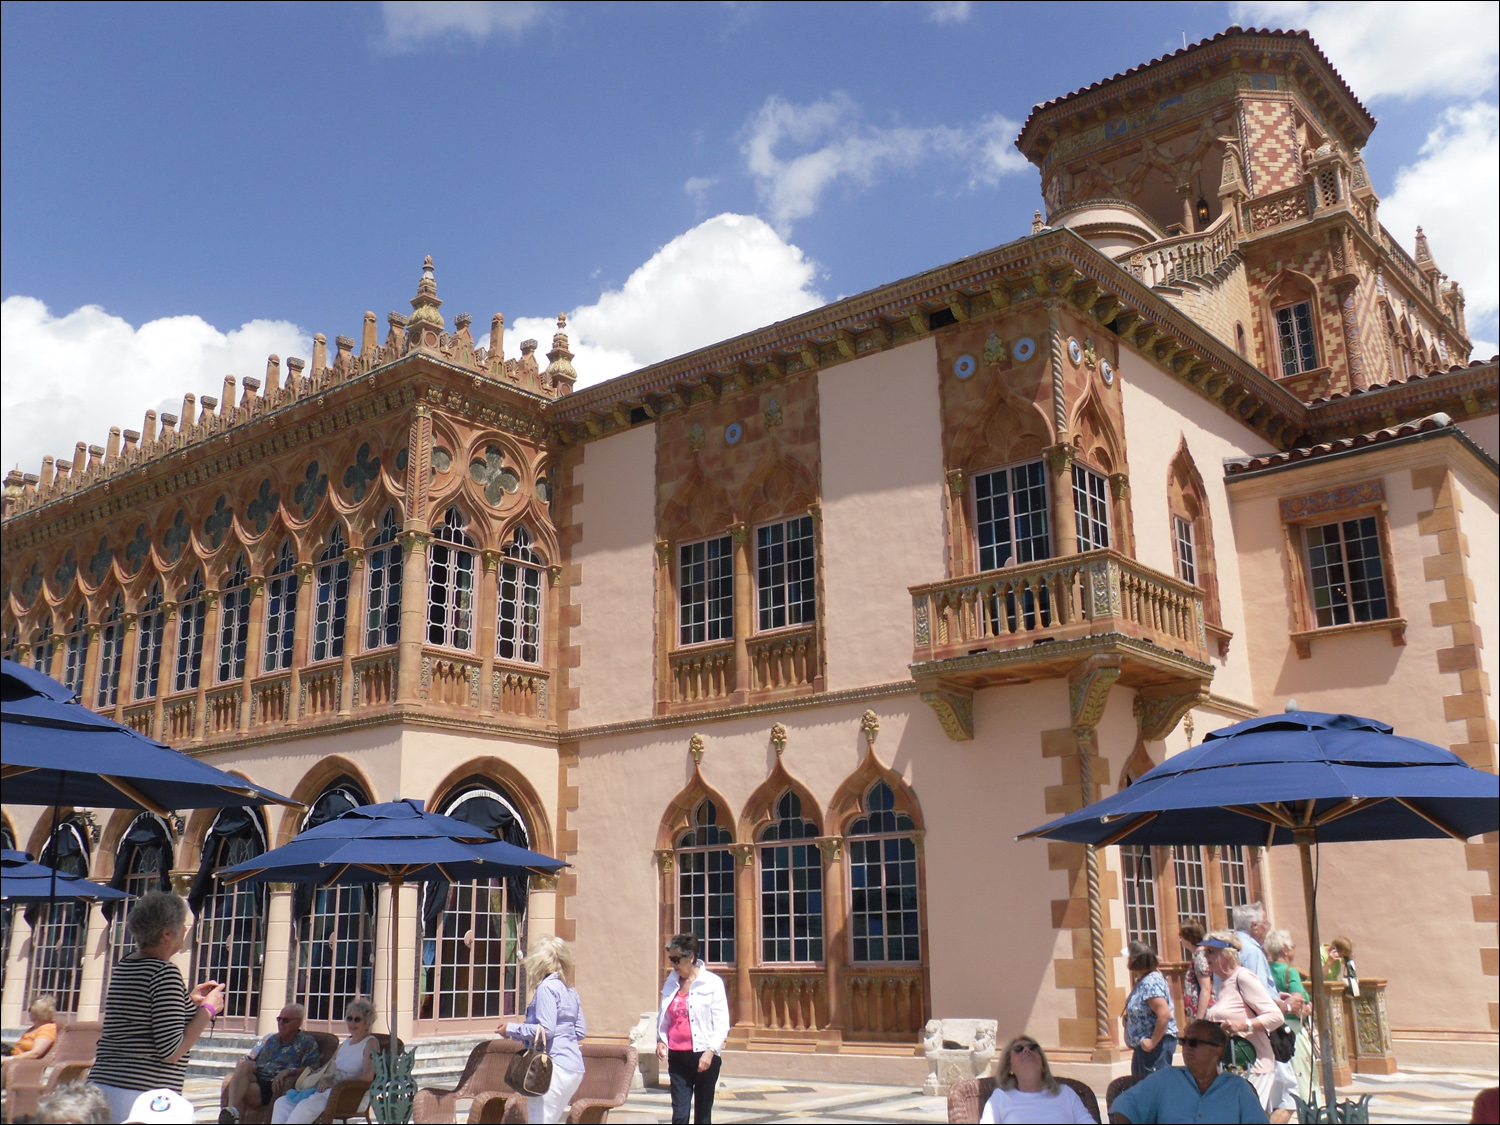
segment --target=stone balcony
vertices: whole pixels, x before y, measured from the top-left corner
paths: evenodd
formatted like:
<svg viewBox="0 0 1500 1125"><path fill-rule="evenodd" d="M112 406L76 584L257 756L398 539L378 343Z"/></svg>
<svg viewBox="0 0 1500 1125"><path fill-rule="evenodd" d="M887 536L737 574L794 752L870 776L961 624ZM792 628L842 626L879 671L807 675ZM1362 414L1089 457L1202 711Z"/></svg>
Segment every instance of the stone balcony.
<svg viewBox="0 0 1500 1125"><path fill-rule="evenodd" d="M1150 690L1205 686L1212 678L1202 591L1112 550L1098 550L913 587L914 652L911 670L926 702L933 706L950 737L960 741L973 738L972 695L977 689L1069 677L1090 658L1101 657L1120 665L1119 685Z"/></svg>

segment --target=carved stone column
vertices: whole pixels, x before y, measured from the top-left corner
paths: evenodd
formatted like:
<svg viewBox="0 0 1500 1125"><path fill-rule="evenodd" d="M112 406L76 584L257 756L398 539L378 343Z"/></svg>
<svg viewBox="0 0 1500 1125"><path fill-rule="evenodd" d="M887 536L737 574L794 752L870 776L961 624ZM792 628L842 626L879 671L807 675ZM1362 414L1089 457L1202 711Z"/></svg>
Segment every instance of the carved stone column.
<svg viewBox="0 0 1500 1125"><path fill-rule="evenodd" d="M172 693L175 677L177 645L176 628L176 603L164 601L161 608L163 616L163 633L161 657L156 693L153 702L152 737L165 742L163 701L165 696Z"/></svg>
<svg viewBox="0 0 1500 1125"><path fill-rule="evenodd" d="M214 680L217 671L221 609L219 591L207 591L203 594L205 606L204 655L207 659L207 668L200 667L199 682L196 692L193 741L201 741L205 738L209 718L207 713L206 696L209 684Z"/></svg>
<svg viewBox="0 0 1500 1125"><path fill-rule="evenodd" d="M476 654L480 663L480 682L479 705L481 712L488 713L491 708L493 671L496 660L499 588L499 569L502 558L500 551L486 550L481 552L481 565L475 601L477 618L475 622Z"/></svg>
<svg viewBox="0 0 1500 1125"><path fill-rule="evenodd" d="M187 915L188 937L179 951L170 959L179 969L190 991L193 986L193 956L197 941L196 926L197 918L195 913L189 905ZM185 901L197 873L196 870L175 869L168 872L173 891Z"/></svg>
<svg viewBox="0 0 1500 1125"><path fill-rule="evenodd" d="M265 646L265 616L266 610L265 577L253 575L247 578L246 585L249 596L246 659L240 690L241 694L237 726L240 731L250 730L251 712L251 692L254 679L263 673ZM294 624L301 626L300 620Z"/></svg>
<svg viewBox="0 0 1500 1125"><path fill-rule="evenodd" d="M748 648L748 640L754 629L752 562L750 546L750 530L745 523L732 524L734 597L733 608L735 684L734 702L744 702L753 686L753 675Z"/></svg>
<svg viewBox="0 0 1500 1125"><path fill-rule="evenodd" d="M292 885L287 883L272 883L268 885L269 892L257 1034L265 1035L277 1030L275 1018L292 995L290 974L292 970Z"/></svg>
<svg viewBox="0 0 1500 1125"><path fill-rule="evenodd" d="M99 672L99 637L103 627L96 623L88 623L85 632L85 655L83 676L79 691L80 698L85 706L92 708L97 707L97 684Z"/></svg>
<svg viewBox="0 0 1500 1125"><path fill-rule="evenodd" d="M1077 529L1072 478L1072 468L1076 454L1074 447L1065 442L1046 448L1044 453L1048 467L1053 526L1052 531L1053 557L1060 557L1077 553Z"/></svg>
<svg viewBox="0 0 1500 1125"><path fill-rule="evenodd" d="M670 539L660 539L656 541L657 573L656 605L657 613L655 698L657 714L665 714L669 709L674 693L671 669L671 656L676 638L677 618L674 566L675 545Z"/></svg>
<svg viewBox="0 0 1500 1125"><path fill-rule="evenodd" d="M736 924L735 1000L735 1028L744 1037L748 1037L756 1024L755 1000L751 968L757 959L756 941L757 896L755 882L754 843L744 842L729 846L735 861Z"/></svg>
<svg viewBox="0 0 1500 1125"><path fill-rule="evenodd" d="M956 577L974 572L977 568L971 557L972 550L969 511L969 484L967 471L955 468L946 474L949 496L950 575Z"/></svg>
<svg viewBox="0 0 1500 1125"><path fill-rule="evenodd" d="M110 953L109 925L98 902L86 904L87 913L86 934L80 974L80 987L76 1018L80 1020L95 1020L99 1018L106 964Z"/></svg>
<svg viewBox="0 0 1500 1125"><path fill-rule="evenodd" d="M15 907L13 916L10 948L6 953L7 958L3 993L0 997L0 1025L7 1027L27 1026L23 1023L27 970L31 954L32 929L25 918L23 909Z"/></svg>
<svg viewBox="0 0 1500 1125"><path fill-rule="evenodd" d="M126 705L134 700L135 672L139 659L139 641L138 614L131 612L123 615L121 625L124 631L124 640L119 671L120 685L113 716L116 721L123 722L123 712Z"/></svg>
<svg viewBox="0 0 1500 1125"><path fill-rule="evenodd" d="M1338 285L1337 289L1347 358L1349 386L1351 390L1363 389L1370 385L1365 367L1358 314L1357 302L1359 287L1357 278L1349 277Z"/></svg>
<svg viewBox="0 0 1500 1125"><path fill-rule="evenodd" d="M819 1050L838 1051L845 1027L845 1016L842 989L843 972L847 959L847 942L845 870L842 860L843 838L839 836L828 836L815 839L824 859L824 876L823 880L825 993L827 1006L827 1023L819 1038Z"/></svg>
<svg viewBox="0 0 1500 1125"><path fill-rule="evenodd" d="M54 680L61 680L65 663L66 651L66 634L54 633L50 638L52 645L52 656L47 674Z"/></svg>
<svg viewBox="0 0 1500 1125"><path fill-rule="evenodd" d="M409 530L398 537L403 549L403 559L398 666L398 701L413 702L419 699L419 682L426 621L427 547L431 537L424 532Z"/></svg>
<svg viewBox="0 0 1500 1125"><path fill-rule="evenodd" d="M364 564L366 552L365 548L351 547L344 552L349 566L349 588L342 659L342 681L340 707L340 714L348 714L354 705L352 656L362 647L364 632L364 619L367 593L366 586L367 577Z"/></svg>

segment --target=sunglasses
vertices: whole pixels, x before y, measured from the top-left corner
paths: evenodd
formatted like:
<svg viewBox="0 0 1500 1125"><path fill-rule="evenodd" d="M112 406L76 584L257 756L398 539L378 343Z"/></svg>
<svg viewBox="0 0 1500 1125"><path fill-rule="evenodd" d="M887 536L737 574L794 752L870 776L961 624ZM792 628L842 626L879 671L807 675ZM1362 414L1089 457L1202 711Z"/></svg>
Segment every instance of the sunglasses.
<svg viewBox="0 0 1500 1125"><path fill-rule="evenodd" d="M1018 1056L1027 1053L1031 1053L1040 1054L1040 1048L1034 1044L1022 1042L1018 1042L1013 1045L1011 1049L1012 1054Z"/></svg>
<svg viewBox="0 0 1500 1125"><path fill-rule="evenodd" d="M355 1016L346 1016L346 1023L361 1024L365 1022L363 1017Z"/></svg>
<svg viewBox="0 0 1500 1125"><path fill-rule="evenodd" d="M1188 1036L1180 1039L1179 1041L1182 1046L1191 1048L1206 1047L1217 1049L1222 1049L1223 1043L1215 1040L1206 1038L1202 1039Z"/></svg>
<svg viewBox="0 0 1500 1125"><path fill-rule="evenodd" d="M282 1017L278 1016L276 1020L277 1024L284 1024L297 1023L301 1022L299 1018L295 1017Z"/></svg>
<svg viewBox="0 0 1500 1125"><path fill-rule="evenodd" d="M676 955L669 955L667 959L672 965L677 965L688 959L687 957Z"/></svg>

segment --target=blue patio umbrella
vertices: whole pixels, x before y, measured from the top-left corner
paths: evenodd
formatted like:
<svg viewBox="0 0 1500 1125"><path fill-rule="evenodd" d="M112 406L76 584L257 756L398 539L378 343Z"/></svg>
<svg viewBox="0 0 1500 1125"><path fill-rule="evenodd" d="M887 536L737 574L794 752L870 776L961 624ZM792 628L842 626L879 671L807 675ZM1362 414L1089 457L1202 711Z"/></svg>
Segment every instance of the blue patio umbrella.
<svg viewBox="0 0 1500 1125"><path fill-rule="evenodd" d="M53 867L34 862L27 853L5 848L0 854L0 898L9 903L42 903L64 899L75 899L109 901L123 900L130 897L127 892L81 878L58 873Z"/></svg>
<svg viewBox="0 0 1500 1125"><path fill-rule="evenodd" d="M1018 840L1037 837L1095 845L1273 845L1295 843L1299 849L1311 943L1315 959L1320 952L1312 848L1317 843L1450 837L1459 840L1500 829L1500 776L1472 768L1453 753L1426 742L1397 735L1389 724L1360 716L1299 711L1292 702L1284 714L1254 718L1208 734L1199 745L1150 770L1124 790L1019 836ZM1312 977L1314 1007L1321 1027L1328 1027L1321 965L1315 965ZM1332 1057L1324 1050L1322 1060L1325 1105L1334 1107Z"/></svg>
<svg viewBox="0 0 1500 1125"><path fill-rule="evenodd" d="M79 807L136 808L164 815L170 810L268 804L299 804L269 790L179 752L81 705L71 689L17 662L0 661L0 774L6 803L59 806L64 800Z"/></svg>
<svg viewBox="0 0 1500 1125"><path fill-rule="evenodd" d="M392 888L390 951L390 1058L388 1075L378 1077L371 1099L385 1119L403 1120L411 1102L394 1092L397 1064L395 1026L398 990L398 968L396 892L403 884L441 878L450 882L554 873L568 864L493 837L469 823L424 810L422 801L409 799L357 807L299 834L289 843L219 872L224 882L295 882L324 886L387 882Z"/></svg>

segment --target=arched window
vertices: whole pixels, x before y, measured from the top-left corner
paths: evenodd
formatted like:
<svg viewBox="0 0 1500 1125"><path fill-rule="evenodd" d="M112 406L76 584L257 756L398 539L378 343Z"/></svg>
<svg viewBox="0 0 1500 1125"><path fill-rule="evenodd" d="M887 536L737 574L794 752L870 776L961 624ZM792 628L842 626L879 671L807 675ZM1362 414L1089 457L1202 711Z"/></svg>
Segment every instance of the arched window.
<svg viewBox="0 0 1500 1125"><path fill-rule="evenodd" d="M221 618L217 680L221 683L239 679L244 676L249 622L249 606L248 567L243 553L237 558L232 571L221 591Z"/></svg>
<svg viewBox="0 0 1500 1125"><path fill-rule="evenodd" d="M161 585L158 581L151 588L138 619L139 643L135 673L134 699L139 700L155 698L159 689L160 669L165 623L165 615L162 609L163 596Z"/></svg>
<svg viewBox="0 0 1500 1125"><path fill-rule="evenodd" d="M173 690L179 692L196 689L199 685L205 633L206 606L203 573L200 569L194 573L185 596L178 608L178 619L176 664Z"/></svg>
<svg viewBox="0 0 1500 1125"><path fill-rule="evenodd" d="M735 960L735 871L731 833L720 824L721 814L713 799L703 799L693 812L691 827L678 837L675 859L678 887L678 931L694 933L699 939L706 963L732 965Z"/></svg>
<svg viewBox="0 0 1500 1125"><path fill-rule="evenodd" d="M347 1004L356 997L372 995L375 947L374 926L375 891L372 885L311 886L301 883L293 892L293 913L299 939L295 999L306 1006L309 1030L339 1030ZM361 788L346 778L332 785L316 800L301 827L303 831L337 817L352 808L369 803Z"/></svg>
<svg viewBox="0 0 1500 1125"><path fill-rule="evenodd" d="M1221 622L1211 517L1209 511L1207 491L1184 439L1169 468L1168 500L1176 577L1203 590L1205 618L1210 625L1218 626Z"/></svg>
<svg viewBox="0 0 1500 1125"><path fill-rule="evenodd" d="M295 572L296 557L289 540L281 545L276 567L268 578L266 589L266 628L264 670L268 672L289 669L292 665L299 584L299 577Z"/></svg>
<svg viewBox="0 0 1500 1125"><path fill-rule="evenodd" d="M257 1028L265 941L266 885L244 882L225 884L215 876L218 870L255 858L267 849L260 818L249 808L226 808L217 815L204 842L200 867L187 898L197 920L193 973L194 981L216 980L225 984L225 1005L220 1024L228 1029L252 1032Z"/></svg>
<svg viewBox="0 0 1500 1125"><path fill-rule="evenodd" d="M532 549L532 538L524 526L518 526L503 552L505 558L501 564L497 618L496 653L501 659L533 664L540 662L541 646L541 560Z"/></svg>
<svg viewBox="0 0 1500 1125"><path fill-rule="evenodd" d="M895 796L889 785L880 780L866 792L863 815L851 823L847 835L850 875L851 960L857 963L920 963L920 911L915 830L911 816L895 811Z"/></svg>
<svg viewBox="0 0 1500 1125"><path fill-rule="evenodd" d="M403 549L396 539L400 529L393 509L387 509L382 518L380 530L370 544L367 557L368 583L365 646L366 651L397 644L399 639L403 554Z"/></svg>
<svg viewBox="0 0 1500 1125"><path fill-rule="evenodd" d="M340 526L336 522L329 534L327 546L321 554L315 572L315 601L311 661L316 662L342 658L344 653L349 587L349 565L346 555L346 546Z"/></svg>
<svg viewBox="0 0 1500 1125"><path fill-rule="evenodd" d="M823 961L823 872L821 851L815 842L819 830L815 822L803 818L800 797L788 789L774 805L776 819L762 832L759 852L761 880L761 963L813 963Z"/></svg>
<svg viewBox="0 0 1500 1125"><path fill-rule="evenodd" d="M114 707L118 701L120 680L124 654L125 634L123 597L117 594L106 615L100 635L99 672L95 706L100 709Z"/></svg>
<svg viewBox="0 0 1500 1125"><path fill-rule="evenodd" d="M88 643L87 629L88 623L86 609L81 606L65 637L65 658L62 681L67 688L76 693L82 690Z"/></svg>
<svg viewBox="0 0 1500 1125"><path fill-rule="evenodd" d="M32 927L31 956L28 966L26 997L27 1007L37 997L49 994L54 996L58 1013L72 1013L77 1011L82 962L87 928L88 905L73 901L40 904L28 910L27 915ZM42 852L41 863L55 868L62 874L87 877L89 869L89 854L84 830L78 822L67 820L52 834Z"/></svg>
<svg viewBox="0 0 1500 1125"><path fill-rule="evenodd" d="M111 886L137 898L152 890L171 891L169 874L173 864L173 849L169 833L160 819L151 813L141 813L131 824L120 841ZM104 905L104 915L110 922L108 956L106 960L103 993L106 997L114 965L135 948L125 924L129 903L110 902Z"/></svg>
<svg viewBox="0 0 1500 1125"><path fill-rule="evenodd" d="M49 615L43 618L41 625L33 634L32 647L32 665L35 671L50 675L54 650L52 617Z"/></svg>
<svg viewBox="0 0 1500 1125"><path fill-rule="evenodd" d="M1105 475L1076 460L1071 469L1074 499L1077 548L1079 552L1110 547L1109 493L1108 482Z"/></svg>
<svg viewBox="0 0 1500 1125"><path fill-rule="evenodd" d="M427 641L434 646L469 651L473 646L474 541L465 533L466 521L459 509L451 506L434 532L429 546L428 585Z"/></svg>
<svg viewBox="0 0 1500 1125"><path fill-rule="evenodd" d="M526 938L527 878L523 876L506 879L489 879L452 883L435 879L424 884L422 911L423 938L418 969L419 986L418 1019L444 1021L444 1030L491 1029L496 1019L522 1012L525 1004L519 964ZM514 803L485 780L476 781L442 806L444 814L469 824L480 832L528 848L528 831Z"/></svg>

